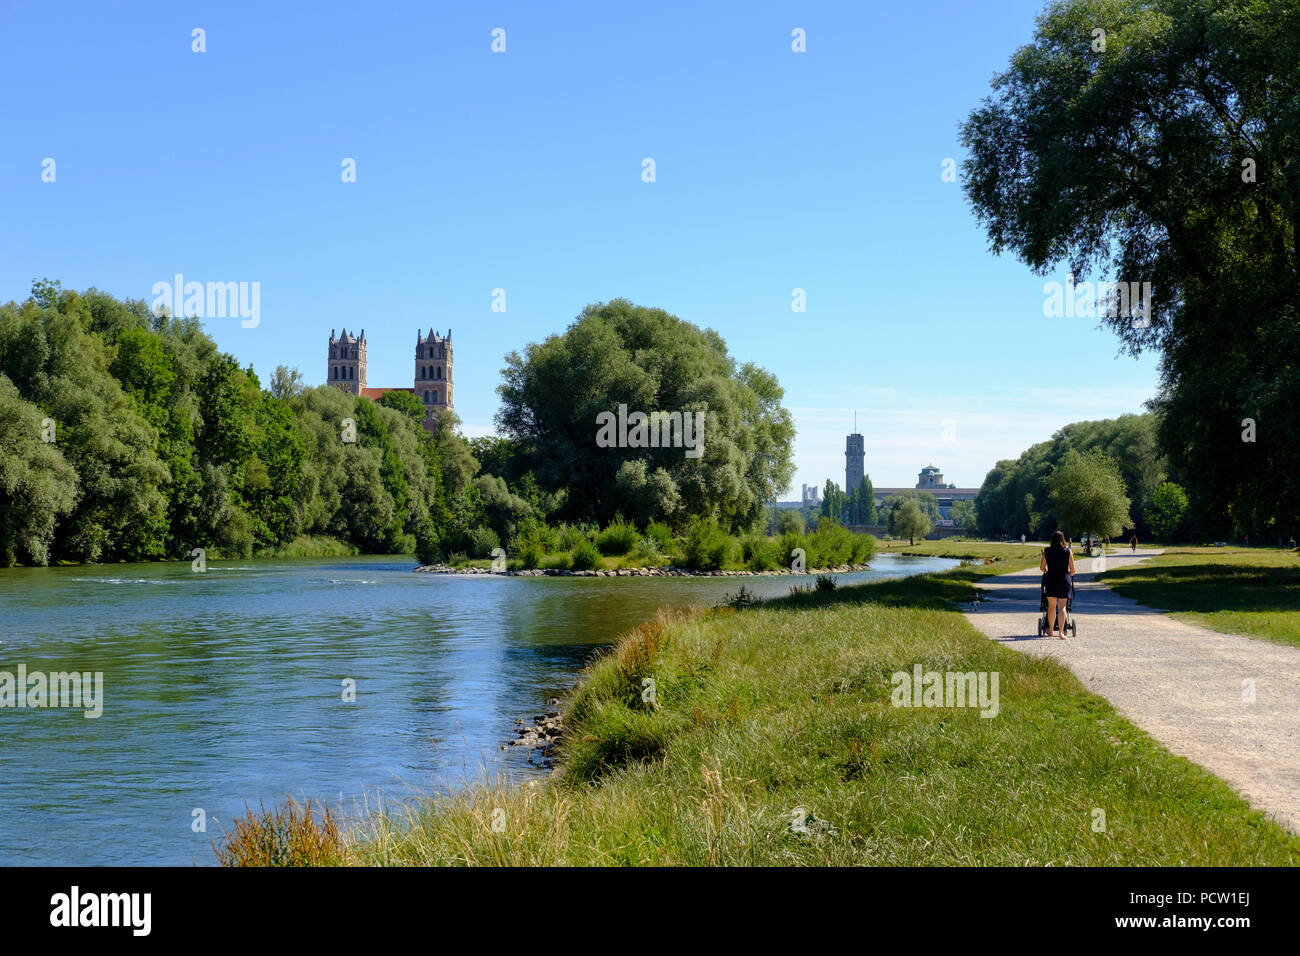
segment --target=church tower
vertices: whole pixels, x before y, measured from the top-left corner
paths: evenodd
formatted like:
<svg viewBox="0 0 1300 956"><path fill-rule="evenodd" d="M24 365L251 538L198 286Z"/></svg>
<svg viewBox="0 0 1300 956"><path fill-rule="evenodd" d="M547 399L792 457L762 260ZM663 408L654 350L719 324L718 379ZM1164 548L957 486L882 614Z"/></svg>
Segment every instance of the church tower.
<svg viewBox="0 0 1300 956"><path fill-rule="evenodd" d="M329 357L326 383L352 395L361 395L366 387L366 342L364 328L359 337L350 336L344 328L342 334L336 338L332 329L329 344Z"/></svg>
<svg viewBox="0 0 1300 956"><path fill-rule="evenodd" d="M436 411L453 411L453 353L450 328L445 339L431 328L426 337L417 330L414 391L425 407L425 430L431 430Z"/></svg>

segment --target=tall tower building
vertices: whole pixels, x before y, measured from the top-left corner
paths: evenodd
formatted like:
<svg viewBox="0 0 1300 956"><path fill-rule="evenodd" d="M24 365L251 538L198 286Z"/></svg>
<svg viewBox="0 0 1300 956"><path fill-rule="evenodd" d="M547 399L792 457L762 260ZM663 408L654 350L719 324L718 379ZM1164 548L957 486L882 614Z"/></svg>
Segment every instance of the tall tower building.
<svg viewBox="0 0 1300 956"><path fill-rule="evenodd" d="M453 353L450 328L445 339L431 328L426 337L417 330L417 342L415 360L414 394L420 398L425 407L425 428L431 430L436 411L453 411Z"/></svg>
<svg viewBox="0 0 1300 956"><path fill-rule="evenodd" d="M345 392L356 395L361 395L366 387L366 344L364 328L359 337L350 336L344 328L341 335L336 338L332 329L329 344L329 355L327 377L327 383Z"/></svg>
<svg viewBox="0 0 1300 956"><path fill-rule="evenodd" d="M864 476L864 440L861 434L856 433L846 436L846 466L844 491L851 494L859 488Z"/></svg>

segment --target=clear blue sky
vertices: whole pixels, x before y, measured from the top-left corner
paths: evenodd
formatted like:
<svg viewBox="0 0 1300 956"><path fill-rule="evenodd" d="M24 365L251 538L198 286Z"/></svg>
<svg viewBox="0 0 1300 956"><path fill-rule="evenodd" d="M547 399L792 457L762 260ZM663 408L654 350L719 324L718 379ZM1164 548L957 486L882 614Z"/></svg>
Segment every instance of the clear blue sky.
<svg viewBox="0 0 1300 956"><path fill-rule="evenodd" d="M503 353L562 330L586 304L622 296L719 330L739 360L760 363L779 376L798 427L795 485L843 479L843 441L856 411L875 485L907 485L931 461L958 485L978 485L991 466L1071 421L1136 412L1156 388L1156 359L1119 357L1115 338L1088 318L1044 318L1042 279L1010 257L993 258L957 184L941 181L942 160L961 157L956 128L1031 31L1039 0L969 3L344 4L0 2L0 58L8 80L0 108L0 300L24 299L35 276L151 301L153 284L183 272L187 280L260 282L260 326L213 318L206 326L220 345L266 378L278 363L299 367L312 385L324 381L329 330L366 328L370 385L412 385L415 329L454 330L456 407L470 435L490 432ZM791 52L792 29L806 30L807 53ZM356 159L357 183L341 182L343 159ZM506 53L491 52L492 29L506 30ZM793 288L806 289L807 312L791 311ZM206 53L191 52L193 28L206 30ZM506 313L492 312L492 289L506 289ZM641 181L644 157L656 160L657 182ZM41 182L44 158L56 160L56 182Z"/></svg>

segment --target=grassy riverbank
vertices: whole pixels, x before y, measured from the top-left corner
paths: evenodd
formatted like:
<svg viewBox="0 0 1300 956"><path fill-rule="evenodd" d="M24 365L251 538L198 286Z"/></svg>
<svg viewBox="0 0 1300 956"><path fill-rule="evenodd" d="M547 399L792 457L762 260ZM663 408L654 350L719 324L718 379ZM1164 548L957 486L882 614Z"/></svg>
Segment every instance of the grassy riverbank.
<svg viewBox="0 0 1300 956"><path fill-rule="evenodd" d="M555 778L530 786L485 785L373 816L357 830L330 838L311 825L297 862L380 864L629 865L656 864L719 865L1024 865L1292 865L1300 863L1300 839L1255 813L1219 779L1156 745L1056 662L1013 652L979 635L956 608L971 592L975 567L776 600L743 611L721 610L659 619L639 627L588 669L568 706L569 733ZM974 708L904 708L891 704L891 674L919 665L925 670L999 673L998 713L986 719ZM246 859L260 859L270 831L256 825L236 847ZM647 677L654 681L655 703L644 701Z"/></svg>
<svg viewBox="0 0 1300 956"><path fill-rule="evenodd" d="M1294 552L1270 548L1172 548L1133 567L1109 570L1101 576L1103 581L1118 593L1150 606L1170 612L1173 617L1223 632L1238 634L1300 647L1300 557Z"/></svg>
<svg viewBox="0 0 1300 956"><path fill-rule="evenodd" d="M1010 573L1038 565L1043 542L1005 543L974 540L941 539L921 541L912 546L902 543L882 543L881 550L908 555L954 558L970 563L970 565L953 571L965 580L974 581L988 575Z"/></svg>

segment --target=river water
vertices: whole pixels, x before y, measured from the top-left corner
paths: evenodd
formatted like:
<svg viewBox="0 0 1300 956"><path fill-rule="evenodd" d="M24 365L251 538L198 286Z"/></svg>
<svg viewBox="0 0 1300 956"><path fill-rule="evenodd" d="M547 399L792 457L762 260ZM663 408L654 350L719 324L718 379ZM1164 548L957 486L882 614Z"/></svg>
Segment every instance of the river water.
<svg viewBox="0 0 1300 956"><path fill-rule="evenodd" d="M528 718L573 683L575 673L593 653L664 605L716 604L742 584L764 596L784 594L796 578L531 578L413 574L410 558L366 557L209 563L206 573L194 573L187 563L0 570L0 673L103 672L102 715L87 719L85 709L0 707L0 864L214 864L211 842L248 805L317 797L352 812L378 797L406 799L504 772L520 778L545 772L527 763L524 748L501 749L518 717ZM837 575L842 585L949 568L955 560L881 555L867 572ZM344 701L346 682L355 682L355 701ZM206 832L195 832L195 819L206 819Z"/></svg>

